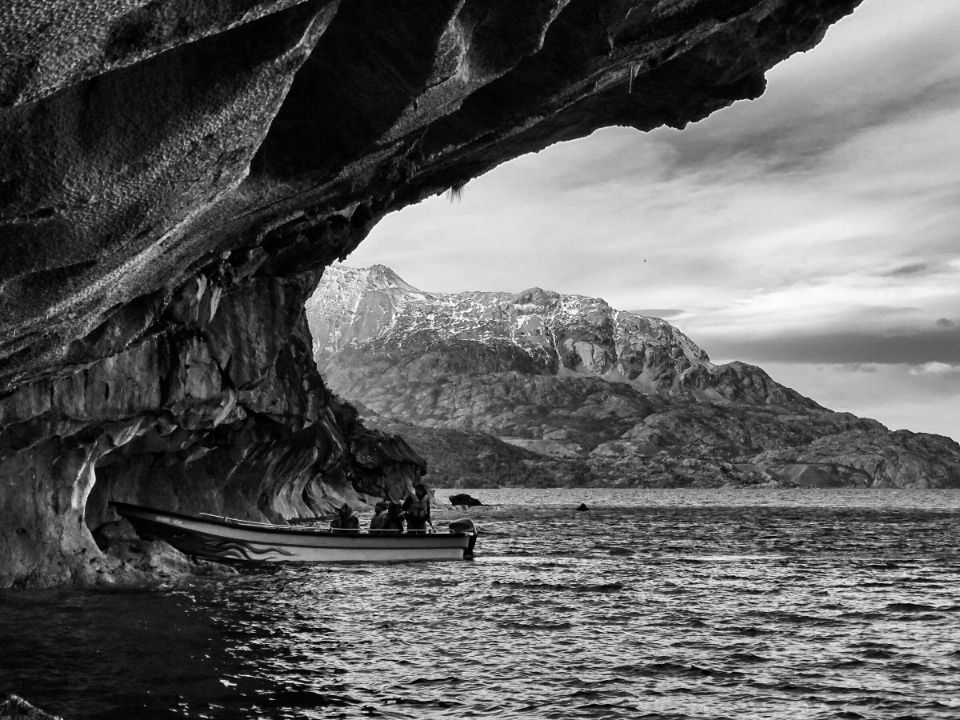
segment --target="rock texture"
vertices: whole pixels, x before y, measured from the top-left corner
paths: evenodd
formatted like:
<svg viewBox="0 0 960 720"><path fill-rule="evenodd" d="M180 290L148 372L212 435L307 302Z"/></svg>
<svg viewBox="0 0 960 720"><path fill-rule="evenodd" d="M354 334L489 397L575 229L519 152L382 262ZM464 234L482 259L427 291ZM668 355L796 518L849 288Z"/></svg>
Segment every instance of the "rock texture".
<svg viewBox="0 0 960 720"><path fill-rule="evenodd" d="M0 720L63 720L61 716L52 715L33 705L24 699L14 694L6 694L0 701Z"/></svg>
<svg viewBox="0 0 960 720"><path fill-rule="evenodd" d="M108 497L277 519L322 510L329 497L372 486L381 493L418 475L420 462L400 441L363 431L353 412L330 396L313 366L302 307L327 263L350 252L383 214L469 180L508 158L612 124L679 127L737 99L760 95L765 70L791 53L812 47L859 0L679 0L651 4L634 0L440 0L390 3L371 0L213 0L206 2L19 0L0 9L0 547L0 586L95 580L101 557L88 531L110 517L103 507Z"/></svg>
<svg viewBox="0 0 960 720"><path fill-rule="evenodd" d="M329 267L307 307L318 364L332 389L364 408L378 426L402 433L427 460L434 484L475 488L494 485L716 486L730 483L833 486L960 487L960 445L945 437L888 430L876 422L828 410L774 381L761 369L738 362L717 367L691 339L663 320L616 311L600 299L566 295L535 288L517 294L469 292L449 294L419 292L382 265L364 269Z"/></svg>

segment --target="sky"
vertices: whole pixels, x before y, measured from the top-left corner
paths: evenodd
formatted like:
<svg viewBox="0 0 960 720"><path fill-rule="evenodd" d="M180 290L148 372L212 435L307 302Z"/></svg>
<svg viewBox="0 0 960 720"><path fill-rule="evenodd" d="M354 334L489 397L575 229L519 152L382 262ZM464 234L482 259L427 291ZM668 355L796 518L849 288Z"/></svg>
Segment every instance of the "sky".
<svg viewBox="0 0 960 720"><path fill-rule="evenodd" d="M353 267L387 264L412 285L428 291L493 290L515 292L534 286L606 299L615 308L663 317L684 331L718 363L736 359L761 366L774 378L828 407L879 420L888 427L960 437L960 3L955 0L865 0L855 12L832 27L821 44L778 65L767 73L767 92L756 101L742 101L680 131L663 128L645 134L629 128L611 128L513 160L468 183L458 201L440 195L385 218L345 263Z"/></svg>

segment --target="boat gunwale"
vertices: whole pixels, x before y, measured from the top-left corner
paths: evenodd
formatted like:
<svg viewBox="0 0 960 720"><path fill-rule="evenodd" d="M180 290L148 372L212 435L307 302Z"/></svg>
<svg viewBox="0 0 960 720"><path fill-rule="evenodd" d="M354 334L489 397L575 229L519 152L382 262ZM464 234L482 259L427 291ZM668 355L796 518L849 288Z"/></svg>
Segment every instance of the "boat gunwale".
<svg viewBox="0 0 960 720"><path fill-rule="evenodd" d="M135 512L149 513L159 517L205 523L218 527L225 527L233 529L260 532L272 535L321 536L335 538L364 538L387 539L398 538L424 540L429 543L454 538L468 538L472 536L468 533L460 532L434 533L356 530L333 529L328 528L288 526L248 521L205 513L196 515L158 509L126 502L110 500L109 505L115 508L121 517L125 517L119 509L126 508ZM151 522L157 522L148 518L139 518ZM204 532L199 530L189 530L189 532Z"/></svg>

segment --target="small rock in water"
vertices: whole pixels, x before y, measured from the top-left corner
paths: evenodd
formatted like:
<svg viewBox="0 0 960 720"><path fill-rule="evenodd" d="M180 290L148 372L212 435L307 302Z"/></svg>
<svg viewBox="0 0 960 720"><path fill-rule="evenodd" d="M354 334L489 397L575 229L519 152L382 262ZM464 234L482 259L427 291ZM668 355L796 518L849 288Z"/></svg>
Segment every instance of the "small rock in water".
<svg viewBox="0 0 960 720"><path fill-rule="evenodd" d="M581 503L576 509L578 512L587 511L589 510L585 503Z"/></svg>
<svg viewBox="0 0 960 720"><path fill-rule="evenodd" d="M621 547L613 547L608 551L610 556L627 556L634 555L635 551L629 548Z"/></svg>
<svg viewBox="0 0 960 720"><path fill-rule="evenodd" d="M449 499L451 505L456 506L478 506L482 505L481 501L465 493L451 495Z"/></svg>

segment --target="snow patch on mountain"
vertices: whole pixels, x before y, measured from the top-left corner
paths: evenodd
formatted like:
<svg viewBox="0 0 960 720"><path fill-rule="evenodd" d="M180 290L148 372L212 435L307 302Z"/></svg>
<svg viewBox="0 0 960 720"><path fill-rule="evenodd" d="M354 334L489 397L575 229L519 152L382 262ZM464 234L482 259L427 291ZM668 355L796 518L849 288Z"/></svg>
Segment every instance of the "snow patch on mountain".
<svg viewBox="0 0 960 720"><path fill-rule="evenodd" d="M414 338L440 343L473 342L518 348L554 374L583 374L631 384L654 392L676 384L686 374L695 370L711 372L714 368L706 353L687 336L662 319L615 310L600 298L563 294L534 287L516 294L489 292L430 293L414 287L382 264L365 269L331 265L306 307L314 339L314 356L321 360L349 347L356 349L370 343L402 349Z"/></svg>

